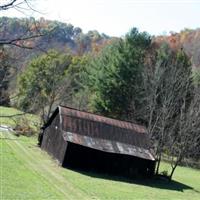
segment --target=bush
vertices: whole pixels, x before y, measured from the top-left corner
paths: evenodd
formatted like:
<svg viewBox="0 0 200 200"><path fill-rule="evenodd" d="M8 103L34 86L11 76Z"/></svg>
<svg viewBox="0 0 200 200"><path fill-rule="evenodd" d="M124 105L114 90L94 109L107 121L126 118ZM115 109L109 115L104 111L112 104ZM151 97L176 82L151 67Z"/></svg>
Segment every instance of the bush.
<svg viewBox="0 0 200 200"><path fill-rule="evenodd" d="M38 132L39 127L35 126L34 128L32 124L31 126L30 120L28 120L26 116L22 116L24 117L21 117L16 120L16 124L14 128L13 129L16 133L17 136L22 135L28 136L28 137L37 134L35 133L39 133Z"/></svg>
<svg viewBox="0 0 200 200"><path fill-rule="evenodd" d="M165 170L160 173L160 174L165 177L166 177L170 176L168 174L168 172L169 171Z"/></svg>

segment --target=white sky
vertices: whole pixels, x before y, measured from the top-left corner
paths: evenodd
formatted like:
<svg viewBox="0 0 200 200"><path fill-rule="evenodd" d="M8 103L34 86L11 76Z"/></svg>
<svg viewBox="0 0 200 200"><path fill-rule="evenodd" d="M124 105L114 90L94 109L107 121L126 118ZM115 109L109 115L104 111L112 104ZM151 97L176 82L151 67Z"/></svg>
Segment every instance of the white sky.
<svg viewBox="0 0 200 200"><path fill-rule="evenodd" d="M109 35L116 36L121 36L130 30L131 27L137 27L141 31L146 31L154 35L163 34L164 32L175 31L179 31L185 28L195 28L200 27L200 0L32 0L32 4L34 8L44 14L41 14L37 12L29 12L28 16L32 16L37 18L42 17L48 19L52 19L70 23L75 26L79 26L85 33L89 30L97 30L101 33L103 32ZM11 9L8 11L1 11L0 16L8 16L25 17L25 15L15 10Z"/></svg>

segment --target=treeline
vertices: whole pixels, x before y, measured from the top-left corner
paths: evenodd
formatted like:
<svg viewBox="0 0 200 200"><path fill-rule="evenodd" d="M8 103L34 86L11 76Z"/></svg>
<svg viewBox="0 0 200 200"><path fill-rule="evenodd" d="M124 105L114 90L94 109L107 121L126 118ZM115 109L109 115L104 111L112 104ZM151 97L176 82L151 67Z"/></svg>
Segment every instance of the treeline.
<svg viewBox="0 0 200 200"><path fill-rule="evenodd" d="M5 41L10 40L14 40L20 38L20 40L17 40L17 45L23 45L23 47L33 48L37 50L41 50L43 51L47 50L51 48L66 50L67 49L72 51L73 53L82 54L89 51L99 51L104 44L106 44L110 37L103 33L101 35L97 30L89 31L87 33L83 33L82 29L78 27L75 27L71 24L64 23L57 21L45 20L44 18L40 18L38 21L33 18L16 18L0 17L0 38ZM40 33L43 37L31 37L35 33ZM28 38L26 37L30 36L30 38L25 40L22 38ZM20 49L15 50L19 51Z"/></svg>
<svg viewBox="0 0 200 200"><path fill-rule="evenodd" d="M148 127L148 131L154 147L155 155L158 161L156 172L159 173L160 162L165 155L170 161L172 169L168 175L170 180L177 166L186 158L194 159L198 160L200 153L200 84L199 77L192 72L192 66L190 60L182 48L178 49L171 49L166 42L155 48L150 35L144 32L140 32L134 27L124 38L117 40L106 46L98 53L90 53L82 55L74 55L70 53L60 53L53 50L31 61L25 70L18 78L17 93L18 97L14 104L21 109L28 112L40 113L44 123L47 121L53 109L59 104L75 107L82 110L87 110L107 116L140 123Z"/></svg>
<svg viewBox="0 0 200 200"><path fill-rule="evenodd" d="M189 57L192 64L193 68L199 68L200 66L200 58L199 60L200 52L199 50L200 46L200 29L189 29L185 28L185 29L181 31L179 33L173 32L171 32L170 35L165 36L161 35L154 38L154 42L158 45L164 42L165 42L173 49L177 49L175 50L182 48L187 55Z"/></svg>
<svg viewBox="0 0 200 200"><path fill-rule="evenodd" d="M83 33L82 29L78 27L74 27L72 24L68 24L57 21L46 20L43 18L36 20L33 18L16 18L0 17L0 60L1 64L0 69L0 105L10 105L10 99L9 94L14 94L16 89L17 75L20 74L25 69L30 61L36 57L48 52L48 50L53 49L63 53L63 52L73 54L71 55L81 56L90 52L98 53L105 46L116 39L111 37L110 37L105 34L100 34L97 30L90 31Z"/></svg>
<svg viewBox="0 0 200 200"><path fill-rule="evenodd" d="M105 46L114 40L118 39L99 32L95 30L84 33L80 27L75 27L71 24L57 21L47 20L43 18L36 20L33 18L16 18L0 17L0 37L3 42L10 39L21 38L29 36L34 35L34 33L41 33L44 37L29 38L31 39L17 41L17 44L22 45L26 47L32 48L32 50L27 51L23 51L18 48L13 47L10 49L14 57L18 56L20 54L20 58L22 61L22 65L25 61L29 60L35 56L35 54L39 55L43 52L53 48L61 51L65 51L71 50L75 54L82 55L87 52L92 51L98 52ZM172 49L176 50L182 48L189 58L192 64L193 68L198 68L200 65L200 61L199 59L200 53L199 49L200 45L200 29L184 29L179 33L171 32L170 35L164 35L153 37L152 41L155 47L159 46L165 41Z"/></svg>
<svg viewBox="0 0 200 200"><path fill-rule="evenodd" d="M90 31L85 35L80 28L68 24L41 19L37 21L33 19L20 19L0 18L1 30L0 36L4 40L22 37L22 40L16 40L16 45L24 47L19 49L5 46L1 46L0 53L1 68L0 79L0 105L10 105L15 106L24 111L39 114L45 124L55 107L60 104L94 112L107 116L139 123L147 127L154 149L155 155L158 161L156 172L159 173L160 161L168 156L172 169L168 175L170 180L178 164L182 163L184 159L198 160L200 156L200 76L198 68L194 68L194 59L191 52L181 36L179 41L177 34L166 37L153 37L144 32L139 32L135 27L122 38L111 38L96 31ZM184 37L191 36L191 30L185 30ZM38 32L44 36L31 38L31 36ZM28 40L24 40L22 36L30 36ZM23 62L17 63L18 58L22 58Z"/></svg>

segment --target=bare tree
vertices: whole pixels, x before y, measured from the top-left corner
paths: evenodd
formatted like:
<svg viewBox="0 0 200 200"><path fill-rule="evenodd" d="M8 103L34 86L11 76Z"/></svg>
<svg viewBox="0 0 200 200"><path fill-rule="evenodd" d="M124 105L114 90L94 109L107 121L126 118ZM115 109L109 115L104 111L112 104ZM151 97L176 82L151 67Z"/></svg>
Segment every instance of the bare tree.
<svg viewBox="0 0 200 200"><path fill-rule="evenodd" d="M161 160L163 154L171 149L171 145L178 146L174 143L168 141L173 141L178 138L174 128L181 116L183 111L183 106L187 110L190 103L191 98L190 94L192 90L191 71L191 67L189 62L186 56L183 51L177 53L170 50L167 46L163 46L158 53L157 61L156 65L155 70L153 70L148 79L148 86L147 86L149 94L147 99L149 103L148 109L149 113L148 118L149 119L148 128L149 133L154 143L157 160L156 172L158 175Z"/></svg>
<svg viewBox="0 0 200 200"><path fill-rule="evenodd" d="M187 99L185 96L184 100L183 98L184 102L182 105L181 112L179 116L175 121L175 125L169 135L169 140L168 140L170 160L171 167L172 169L170 174L169 177L171 179L177 166L181 163L184 158L195 157L195 155L199 154L200 148L199 146L200 142L200 89L198 86L195 90L193 98L190 104L189 108L187 108Z"/></svg>
<svg viewBox="0 0 200 200"><path fill-rule="evenodd" d="M12 37L4 37L0 36L0 46L5 45L10 45L28 49L32 49L36 47L34 46L30 46L26 45L22 42L32 40L37 38L49 34L47 33L41 33L38 22L35 21L34 18L31 18L32 20L30 24L30 20L27 20L27 26L25 31L16 37L15 36L11 38ZM26 16L27 16L26 13L30 12L36 12L40 13L40 12L34 9L33 4L31 4L32 0L4 0L0 2L0 11L5 11L14 9L22 13ZM35 26L34 31L29 27L33 25ZM25 10L26 12L25 14L24 12ZM50 30L48 31L53 31L51 30Z"/></svg>
<svg viewBox="0 0 200 200"><path fill-rule="evenodd" d="M1 0L0 6L0 10L7 10L11 8L13 8L22 4L27 3L29 3L25 0L6 0L2 2Z"/></svg>
<svg viewBox="0 0 200 200"><path fill-rule="evenodd" d="M30 11L36 12L40 12L39 11L35 9L33 3L32 5L33 0L2 0L0 3L0 11L6 11L12 9L17 11L25 15L29 12L30 14ZM35 5L35 0L34 3Z"/></svg>

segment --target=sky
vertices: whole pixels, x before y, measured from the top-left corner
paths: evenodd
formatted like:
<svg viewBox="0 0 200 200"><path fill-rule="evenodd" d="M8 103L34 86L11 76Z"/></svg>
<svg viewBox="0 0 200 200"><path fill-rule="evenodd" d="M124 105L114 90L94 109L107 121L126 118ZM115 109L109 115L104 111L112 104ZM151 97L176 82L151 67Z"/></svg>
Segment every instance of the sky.
<svg viewBox="0 0 200 200"><path fill-rule="evenodd" d="M168 34L171 31L178 32L186 28L194 29L200 27L200 0L31 0L30 3L32 8L38 12L32 11L10 9L7 11L1 11L0 16L21 17L34 17L37 19L41 17L48 19L61 21L67 23L71 23L72 25L80 27L85 32L90 30L94 30L113 36L124 36L132 27L136 27L141 31L146 31L152 35Z"/></svg>

